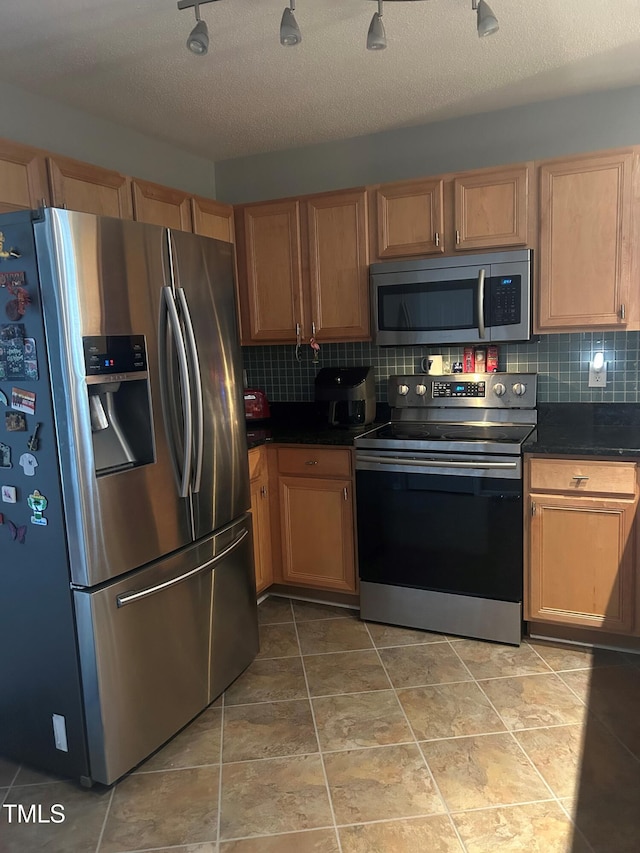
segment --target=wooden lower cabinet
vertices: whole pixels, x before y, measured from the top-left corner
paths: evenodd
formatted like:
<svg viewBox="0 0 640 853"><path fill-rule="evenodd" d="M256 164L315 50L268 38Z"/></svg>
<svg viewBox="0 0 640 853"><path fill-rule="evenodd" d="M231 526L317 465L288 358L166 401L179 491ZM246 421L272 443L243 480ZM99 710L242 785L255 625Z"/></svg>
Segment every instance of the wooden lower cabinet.
<svg viewBox="0 0 640 853"><path fill-rule="evenodd" d="M636 598L637 594L636 533L637 494L624 498L612 495L575 493L578 487L604 492L605 487L597 478L602 476L602 462L572 461L578 473L570 494L530 491L530 514L526 618L535 621L582 627L615 634L638 633ZM554 466L552 461L532 459L529 479L534 482L544 481L550 490L565 489L567 461L557 465L557 482L553 480ZM612 461L612 485L620 483ZM632 467L627 463L619 463L622 473Z"/></svg>
<svg viewBox="0 0 640 853"><path fill-rule="evenodd" d="M282 583L294 585L321 588L326 590L353 593L356 589L354 514L351 466L351 453L347 448L283 447L277 449L278 503L280 518L280 554Z"/></svg>
<svg viewBox="0 0 640 853"><path fill-rule="evenodd" d="M253 521L254 555L256 582L256 590L259 595L273 583L272 545L271 534L270 492L266 460L266 449L262 447L252 449L249 453L250 473L251 511Z"/></svg>

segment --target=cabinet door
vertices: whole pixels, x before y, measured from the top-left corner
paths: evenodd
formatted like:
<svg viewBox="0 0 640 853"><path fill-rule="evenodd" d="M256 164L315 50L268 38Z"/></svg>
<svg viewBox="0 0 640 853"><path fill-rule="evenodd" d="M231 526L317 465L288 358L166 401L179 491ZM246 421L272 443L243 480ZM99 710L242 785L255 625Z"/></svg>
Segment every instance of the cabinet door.
<svg viewBox="0 0 640 853"><path fill-rule="evenodd" d="M42 151L0 139L0 213L24 209L32 209L42 205L43 201L49 205L49 195L45 159Z"/></svg>
<svg viewBox="0 0 640 853"><path fill-rule="evenodd" d="M194 233L214 238L225 242L234 243L233 221L233 207L214 200L194 196L191 200L191 210Z"/></svg>
<svg viewBox="0 0 640 853"><path fill-rule="evenodd" d="M550 496L533 493L531 499L529 603L526 618L586 627L617 633L628 633L633 629L635 584L633 523L637 501L605 500L559 496Z"/></svg>
<svg viewBox="0 0 640 853"><path fill-rule="evenodd" d="M456 250L525 245L528 239L528 166L521 167L460 175L454 179L455 209L454 213Z"/></svg>
<svg viewBox="0 0 640 853"><path fill-rule="evenodd" d="M443 208L443 192L444 182L440 178L389 185L377 188L377 252L379 258L389 258L441 253L445 251Z"/></svg>
<svg viewBox="0 0 640 853"><path fill-rule="evenodd" d="M616 153L554 162L541 167L540 277L539 292L538 330L545 331L592 327L624 327L628 310L630 271L632 176L634 161L633 151L627 150Z"/></svg>
<svg viewBox="0 0 640 853"><path fill-rule="evenodd" d="M295 200L247 207L242 210L242 244L237 253L244 252L243 263L238 262L243 332L244 338L253 343L275 343L296 341L296 325L302 326L302 286L299 202Z"/></svg>
<svg viewBox="0 0 640 853"><path fill-rule="evenodd" d="M76 211L124 219L132 219L132 205L130 179L119 173L79 161L61 157L55 156L48 158L52 204L57 207L62 207Z"/></svg>
<svg viewBox="0 0 640 853"><path fill-rule="evenodd" d="M306 203L309 262L309 305L307 330L321 341L370 339L368 279L367 224L366 192L362 190L341 193L309 199Z"/></svg>
<svg viewBox="0 0 640 853"><path fill-rule="evenodd" d="M268 481L266 476L261 476L251 481L251 511L253 522L254 557L256 581L256 590L258 595L273 583L273 569L272 565L269 496Z"/></svg>
<svg viewBox="0 0 640 853"><path fill-rule="evenodd" d="M139 221L185 231L192 231L191 210L191 197L182 191L137 179L132 181L134 210L134 218Z"/></svg>
<svg viewBox="0 0 640 853"><path fill-rule="evenodd" d="M355 591L354 523L351 481L281 476L279 480L279 491L281 522L283 581L287 583L351 592Z"/></svg>

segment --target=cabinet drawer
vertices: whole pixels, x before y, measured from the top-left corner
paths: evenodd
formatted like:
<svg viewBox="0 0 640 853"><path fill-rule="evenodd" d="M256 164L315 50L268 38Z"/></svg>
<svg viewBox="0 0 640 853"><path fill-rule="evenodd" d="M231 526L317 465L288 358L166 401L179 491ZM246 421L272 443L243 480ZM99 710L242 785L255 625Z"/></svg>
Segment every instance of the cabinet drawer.
<svg viewBox="0 0 640 853"><path fill-rule="evenodd" d="M535 459L530 461L530 487L532 491L560 491L572 493L607 494L634 496L636 491L636 463L628 462L610 462L575 460L543 459Z"/></svg>
<svg viewBox="0 0 640 853"><path fill-rule="evenodd" d="M350 450L345 448L339 449L332 449L309 447L303 448L282 448L278 450L278 473L285 474L326 477L351 477Z"/></svg>
<svg viewBox="0 0 640 853"><path fill-rule="evenodd" d="M248 454L249 462L249 476L251 481L260 478L260 477L265 469L266 459L266 454L264 446L260 446L255 448L250 449Z"/></svg>

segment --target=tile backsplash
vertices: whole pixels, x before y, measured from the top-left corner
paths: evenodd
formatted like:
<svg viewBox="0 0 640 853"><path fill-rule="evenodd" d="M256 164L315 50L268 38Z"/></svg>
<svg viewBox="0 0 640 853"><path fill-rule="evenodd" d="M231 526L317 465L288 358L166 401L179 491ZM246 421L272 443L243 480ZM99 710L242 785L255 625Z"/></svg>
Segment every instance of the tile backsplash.
<svg viewBox="0 0 640 853"><path fill-rule="evenodd" d="M591 402L640 403L640 332L584 332L573 334L544 335L526 343L499 345L499 367L502 372L534 372L538 374L538 402ZM243 356L249 387L263 388L271 401L311 401L314 397L314 379L318 369L324 366L339 366L371 365L375 368L377 401L387 402L387 379L390 374L420 373L422 359L429 354L442 353L445 366L462 360L463 346L441 347L378 347L371 343L322 344L317 365L312 362L312 350L307 344L301 348L301 361L296 361L294 345L243 347ZM603 349L607 363L607 388L588 389L588 365L593 353Z"/></svg>

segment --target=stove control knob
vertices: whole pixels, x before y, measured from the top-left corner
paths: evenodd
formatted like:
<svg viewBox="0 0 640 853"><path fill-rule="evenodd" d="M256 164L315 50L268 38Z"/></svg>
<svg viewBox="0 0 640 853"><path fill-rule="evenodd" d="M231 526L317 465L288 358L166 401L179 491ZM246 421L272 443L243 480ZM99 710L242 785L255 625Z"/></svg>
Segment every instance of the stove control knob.
<svg viewBox="0 0 640 853"><path fill-rule="evenodd" d="M526 392L526 385L522 383L515 383L512 388L513 392L516 396L523 396Z"/></svg>
<svg viewBox="0 0 640 853"><path fill-rule="evenodd" d="M494 393L499 397L503 396L506 392L506 386L502 383L496 383L493 388Z"/></svg>
<svg viewBox="0 0 640 853"><path fill-rule="evenodd" d="M422 384L418 384L415 389L418 396L423 396L425 395L427 390L426 385Z"/></svg>
<svg viewBox="0 0 640 853"><path fill-rule="evenodd" d="M409 392L409 386L405 384L399 384L397 390L399 395L404 396L406 396Z"/></svg>

